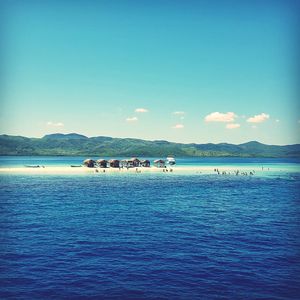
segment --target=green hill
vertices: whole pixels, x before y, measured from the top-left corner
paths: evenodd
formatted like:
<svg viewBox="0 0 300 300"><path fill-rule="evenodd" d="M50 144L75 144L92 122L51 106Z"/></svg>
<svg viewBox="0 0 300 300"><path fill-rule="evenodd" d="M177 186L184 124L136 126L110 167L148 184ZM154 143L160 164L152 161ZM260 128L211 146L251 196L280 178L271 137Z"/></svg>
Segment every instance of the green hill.
<svg viewBox="0 0 300 300"><path fill-rule="evenodd" d="M166 141L151 141L129 138L93 137L89 138L75 133L69 134L55 134L47 135L42 138L29 138L20 136L0 135L0 155L35 155L88 156L133 156L164 157L170 154L181 157L188 156L221 157L300 157L300 144L281 146L262 144L254 141L238 145L224 143L216 144L190 144L174 143Z"/></svg>

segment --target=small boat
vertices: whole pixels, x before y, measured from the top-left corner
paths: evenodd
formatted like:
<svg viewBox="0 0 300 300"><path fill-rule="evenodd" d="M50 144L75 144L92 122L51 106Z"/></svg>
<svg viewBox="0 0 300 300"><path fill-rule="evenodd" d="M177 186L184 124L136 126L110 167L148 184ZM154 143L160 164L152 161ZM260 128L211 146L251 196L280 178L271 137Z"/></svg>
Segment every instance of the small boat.
<svg viewBox="0 0 300 300"><path fill-rule="evenodd" d="M71 167L82 167L82 165L71 165Z"/></svg>
<svg viewBox="0 0 300 300"><path fill-rule="evenodd" d="M173 156L169 155L166 159L168 164L171 165L171 166L176 164L175 158Z"/></svg>

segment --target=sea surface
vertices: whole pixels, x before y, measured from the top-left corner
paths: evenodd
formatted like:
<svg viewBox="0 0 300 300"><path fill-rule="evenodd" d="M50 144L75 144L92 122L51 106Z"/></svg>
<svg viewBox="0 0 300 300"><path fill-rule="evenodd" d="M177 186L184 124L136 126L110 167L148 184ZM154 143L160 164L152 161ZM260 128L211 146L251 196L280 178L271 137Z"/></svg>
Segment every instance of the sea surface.
<svg viewBox="0 0 300 300"><path fill-rule="evenodd" d="M254 158L224 157L216 158L208 157L176 158L177 165L182 166L210 166L214 167L231 166L237 166L235 167L243 166L271 168L274 170L278 170L282 169L300 172L300 158ZM54 166L61 167L73 165L81 165L87 157L75 156L0 156L0 167L23 167L27 165L40 165L52 167ZM140 159L150 159L152 166L154 160L162 158L160 157L143 157ZM128 159L128 157L115 157L117 159ZM112 157L101 157L105 159L111 159ZM96 160L100 157L89 157Z"/></svg>
<svg viewBox="0 0 300 300"><path fill-rule="evenodd" d="M236 164L240 166L247 164L263 166L274 171L271 176L227 176L192 174L188 175L157 173L108 174L48 175L0 174L0 299L300 299L300 177L299 160L251 159L205 159L199 160L183 158L176 161L185 165L206 164L212 167ZM81 158L32 158L0 157L0 166L21 166L25 164L64 165L81 163Z"/></svg>

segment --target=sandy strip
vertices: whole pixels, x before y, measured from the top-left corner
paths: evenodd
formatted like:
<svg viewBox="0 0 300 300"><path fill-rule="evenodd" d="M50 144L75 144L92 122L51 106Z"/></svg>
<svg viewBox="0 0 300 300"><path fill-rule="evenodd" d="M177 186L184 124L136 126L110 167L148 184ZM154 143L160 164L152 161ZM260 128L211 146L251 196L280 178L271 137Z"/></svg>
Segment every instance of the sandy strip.
<svg viewBox="0 0 300 300"><path fill-rule="evenodd" d="M61 167L55 166L47 166L43 167L37 168L24 167L4 168L0 168L0 174L51 174L55 175L64 174L69 174L73 175L78 174L102 174L117 173L121 174L138 173L159 173L200 174L217 174L216 170L215 172L216 167L212 166L181 166L167 167L166 169L153 167L149 167L129 168L130 169L122 168L98 168L76 167L65 166ZM218 168L220 175L224 172L234 175L236 170L239 169L240 173L244 172L251 173L249 172L258 173L262 173L261 167L251 167L247 166L243 167L229 166L223 166Z"/></svg>

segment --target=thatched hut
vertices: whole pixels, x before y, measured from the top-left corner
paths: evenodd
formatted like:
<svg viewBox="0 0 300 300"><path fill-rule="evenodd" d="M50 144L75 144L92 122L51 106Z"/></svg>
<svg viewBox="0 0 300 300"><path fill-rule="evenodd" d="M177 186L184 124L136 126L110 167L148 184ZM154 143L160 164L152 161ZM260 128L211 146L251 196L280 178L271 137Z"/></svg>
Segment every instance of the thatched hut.
<svg viewBox="0 0 300 300"><path fill-rule="evenodd" d="M130 158L132 159L127 159L121 160L120 165L123 167L127 168L140 167L140 160L137 158Z"/></svg>
<svg viewBox="0 0 300 300"><path fill-rule="evenodd" d="M159 168L163 168L167 165L165 165L165 161L161 159L156 160L154 162L154 166L155 166Z"/></svg>
<svg viewBox="0 0 300 300"><path fill-rule="evenodd" d="M126 159L124 159L120 161L120 167L122 167L123 169L123 167L127 168L128 166L128 160Z"/></svg>
<svg viewBox="0 0 300 300"><path fill-rule="evenodd" d="M95 167L96 162L94 160L90 159L85 159L87 160L84 160L83 164L87 167L91 168Z"/></svg>
<svg viewBox="0 0 300 300"><path fill-rule="evenodd" d="M98 158L97 163L100 168L107 168L107 165L108 161L104 159L99 159Z"/></svg>
<svg viewBox="0 0 300 300"><path fill-rule="evenodd" d="M134 157L128 160L128 161L131 165L132 163L132 167L139 167L140 165L140 160L138 158Z"/></svg>
<svg viewBox="0 0 300 300"><path fill-rule="evenodd" d="M140 163L141 166L144 167L150 167L150 161L148 160L141 160Z"/></svg>
<svg viewBox="0 0 300 300"><path fill-rule="evenodd" d="M112 159L108 161L110 167L115 168L119 168L120 166L120 161L116 159Z"/></svg>

